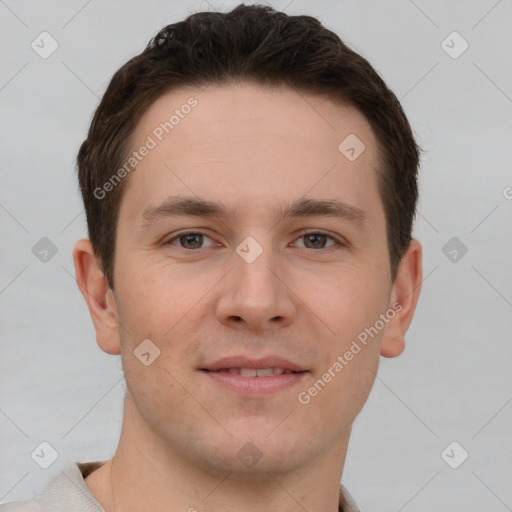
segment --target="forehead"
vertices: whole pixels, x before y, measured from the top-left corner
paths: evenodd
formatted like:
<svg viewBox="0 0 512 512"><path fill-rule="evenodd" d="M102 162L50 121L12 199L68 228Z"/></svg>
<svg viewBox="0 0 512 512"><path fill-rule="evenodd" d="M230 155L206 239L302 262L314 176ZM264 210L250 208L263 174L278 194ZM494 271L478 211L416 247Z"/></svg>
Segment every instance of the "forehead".
<svg viewBox="0 0 512 512"><path fill-rule="evenodd" d="M150 106L137 125L132 141L133 150L151 144L151 149L129 177L123 200L133 205L130 212L140 215L150 206L169 193L200 197L218 201L239 210L256 214L257 206L282 201L283 196L295 199L309 195L332 199L350 199L358 208L374 207L378 192L376 182L378 162L375 137L365 117L352 106L336 103L327 97L302 93L285 87L267 87L243 83L174 90L161 96Z"/></svg>
<svg viewBox="0 0 512 512"><path fill-rule="evenodd" d="M304 93L285 86L264 86L252 83L237 83L213 84L199 88L180 88L163 94L151 104L139 122L134 134L134 142L150 134L158 141L178 136L182 142L190 142L197 147L199 141L203 144L219 142L226 142L226 135L233 141L233 133L238 128L244 128L238 133L237 143L243 142L244 136L261 135L261 131L267 131L270 137L289 137L295 140L306 139L312 144L337 147L339 137L355 132L370 146L375 142L372 130L365 117L352 105L338 101L324 95ZM201 133L196 132L197 127L202 127Z"/></svg>

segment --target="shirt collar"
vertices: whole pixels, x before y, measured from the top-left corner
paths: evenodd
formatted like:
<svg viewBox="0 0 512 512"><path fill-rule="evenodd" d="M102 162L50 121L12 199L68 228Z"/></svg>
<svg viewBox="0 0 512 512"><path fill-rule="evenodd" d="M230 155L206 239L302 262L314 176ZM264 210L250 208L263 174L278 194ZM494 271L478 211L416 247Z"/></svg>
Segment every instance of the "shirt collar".
<svg viewBox="0 0 512 512"><path fill-rule="evenodd" d="M54 500L60 495L64 488L69 499L81 504L84 512L104 512L104 510L90 491L85 482L86 477L101 466L108 461L94 461L92 462L70 462L61 473L58 474L50 483L45 490L42 496L42 501L49 506L55 506ZM360 512L355 502L343 485L341 485L339 499L339 512Z"/></svg>

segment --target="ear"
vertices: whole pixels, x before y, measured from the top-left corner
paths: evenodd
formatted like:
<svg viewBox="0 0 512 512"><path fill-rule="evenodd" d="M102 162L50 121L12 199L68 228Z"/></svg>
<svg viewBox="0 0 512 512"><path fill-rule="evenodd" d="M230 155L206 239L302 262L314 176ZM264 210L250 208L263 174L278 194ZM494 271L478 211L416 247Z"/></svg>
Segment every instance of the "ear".
<svg viewBox="0 0 512 512"><path fill-rule="evenodd" d="M389 310L393 310L397 313L389 322L386 326L381 345L381 355L385 357L397 357L402 353L405 347L405 334L409 327L415 311L421 288L422 278L422 247L418 240L412 239L407 250L401 260L394 283L390 298Z"/></svg>
<svg viewBox="0 0 512 512"><path fill-rule="evenodd" d="M87 304L96 332L96 339L99 346L105 353L116 355L121 353L119 337L118 314L114 294L108 285L107 280L100 267L89 239L81 239L74 245L73 256L77 284Z"/></svg>

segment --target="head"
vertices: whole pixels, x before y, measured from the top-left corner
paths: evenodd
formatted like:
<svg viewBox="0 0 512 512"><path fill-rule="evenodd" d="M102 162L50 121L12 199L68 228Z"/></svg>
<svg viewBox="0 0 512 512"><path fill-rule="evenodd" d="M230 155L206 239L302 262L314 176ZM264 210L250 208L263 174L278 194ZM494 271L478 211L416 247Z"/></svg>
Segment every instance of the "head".
<svg viewBox="0 0 512 512"><path fill-rule="evenodd" d="M311 16L289 16L264 6L240 6L228 13L203 12L161 29L142 53L117 70L105 93L78 154L79 181L87 217L89 240L78 241L74 253L78 282L88 304L102 350L122 356L132 408L152 433L174 451L212 469L231 467L252 471L285 470L346 443L352 423L370 392L380 356L400 355L418 296L421 279L421 247L411 235L417 199L418 148L401 105L370 64ZM235 392L212 375L222 359L240 356L276 367L285 359L296 371L282 390L264 394ZM265 455L255 468L244 468L236 454L249 441ZM137 351L151 354L143 365ZM289 410L291 420L280 423Z"/></svg>
<svg viewBox="0 0 512 512"><path fill-rule="evenodd" d="M186 20L164 27L149 43L143 52L130 60L115 73L94 116L86 139L81 146L78 156L79 182L87 216L88 234L109 284L114 289L113 269L118 215L124 190L131 178L131 172L119 171L124 165L132 171L137 168L137 160L129 161L134 145L134 131L142 115L156 99L166 92L185 86L205 87L211 84L223 84L243 81L268 86L287 86L298 92L323 95L340 104L352 106L365 116L377 141L378 161L379 168L376 177L385 214L391 279L395 278L399 263L410 241L418 194L417 183L419 152L408 121L396 97L366 60L342 42L336 34L322 26L317 19L307 16L289 16L265 6L240 6L229 13L202 12L189 16Z"/></svg>

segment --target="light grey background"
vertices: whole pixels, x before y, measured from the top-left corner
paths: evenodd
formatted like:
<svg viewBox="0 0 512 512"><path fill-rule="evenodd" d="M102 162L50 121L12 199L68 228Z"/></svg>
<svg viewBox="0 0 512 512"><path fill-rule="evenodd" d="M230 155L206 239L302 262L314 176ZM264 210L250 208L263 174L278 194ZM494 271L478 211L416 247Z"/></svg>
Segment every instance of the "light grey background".
<svg viewBox="0 0 512 512"><path fill-rule="evenodd" d="M425 154L421 174L421 199L414 233L424 246L424 283L416 315L408 334L406 351L397 359L383 360L371 397L356 421L342 480L364 511L512 511L512 337L511 221L512 217L512 81L512 4L510 0L452 1L327 1L278 0L268 3L291 14L312 14L370 60L401 100ZM97 103L115 70L143 47L161 26L177 21L198 10L229 9L239 2L205 1L26 1L0 0L1 107L0 282L1 353L0 362L0 503L35 496L67 462L107 459L113 454L119 436L125 387L119 357L105 354L97 347L92 322L74 280L72 249L74 242L85 235L85 220L76 181L74 160ZM45 471L35 463L30 454L45 440L58 451L58 459ZM49 32L60 46L44 60L30 46L43 30ZM470 46L456 59L443 49L442 42L455 30ZM35 257L31 248L44 236L57 247L57 253L45 263ZM467 247L467 254L453 263L441 250L455 236ZM457 469L450 468L440 454L454 440L461 446L447 452L453 465L466 449L470 457ZM453 54L463 49L464 40L452 35L443 45Z"/></svg>

